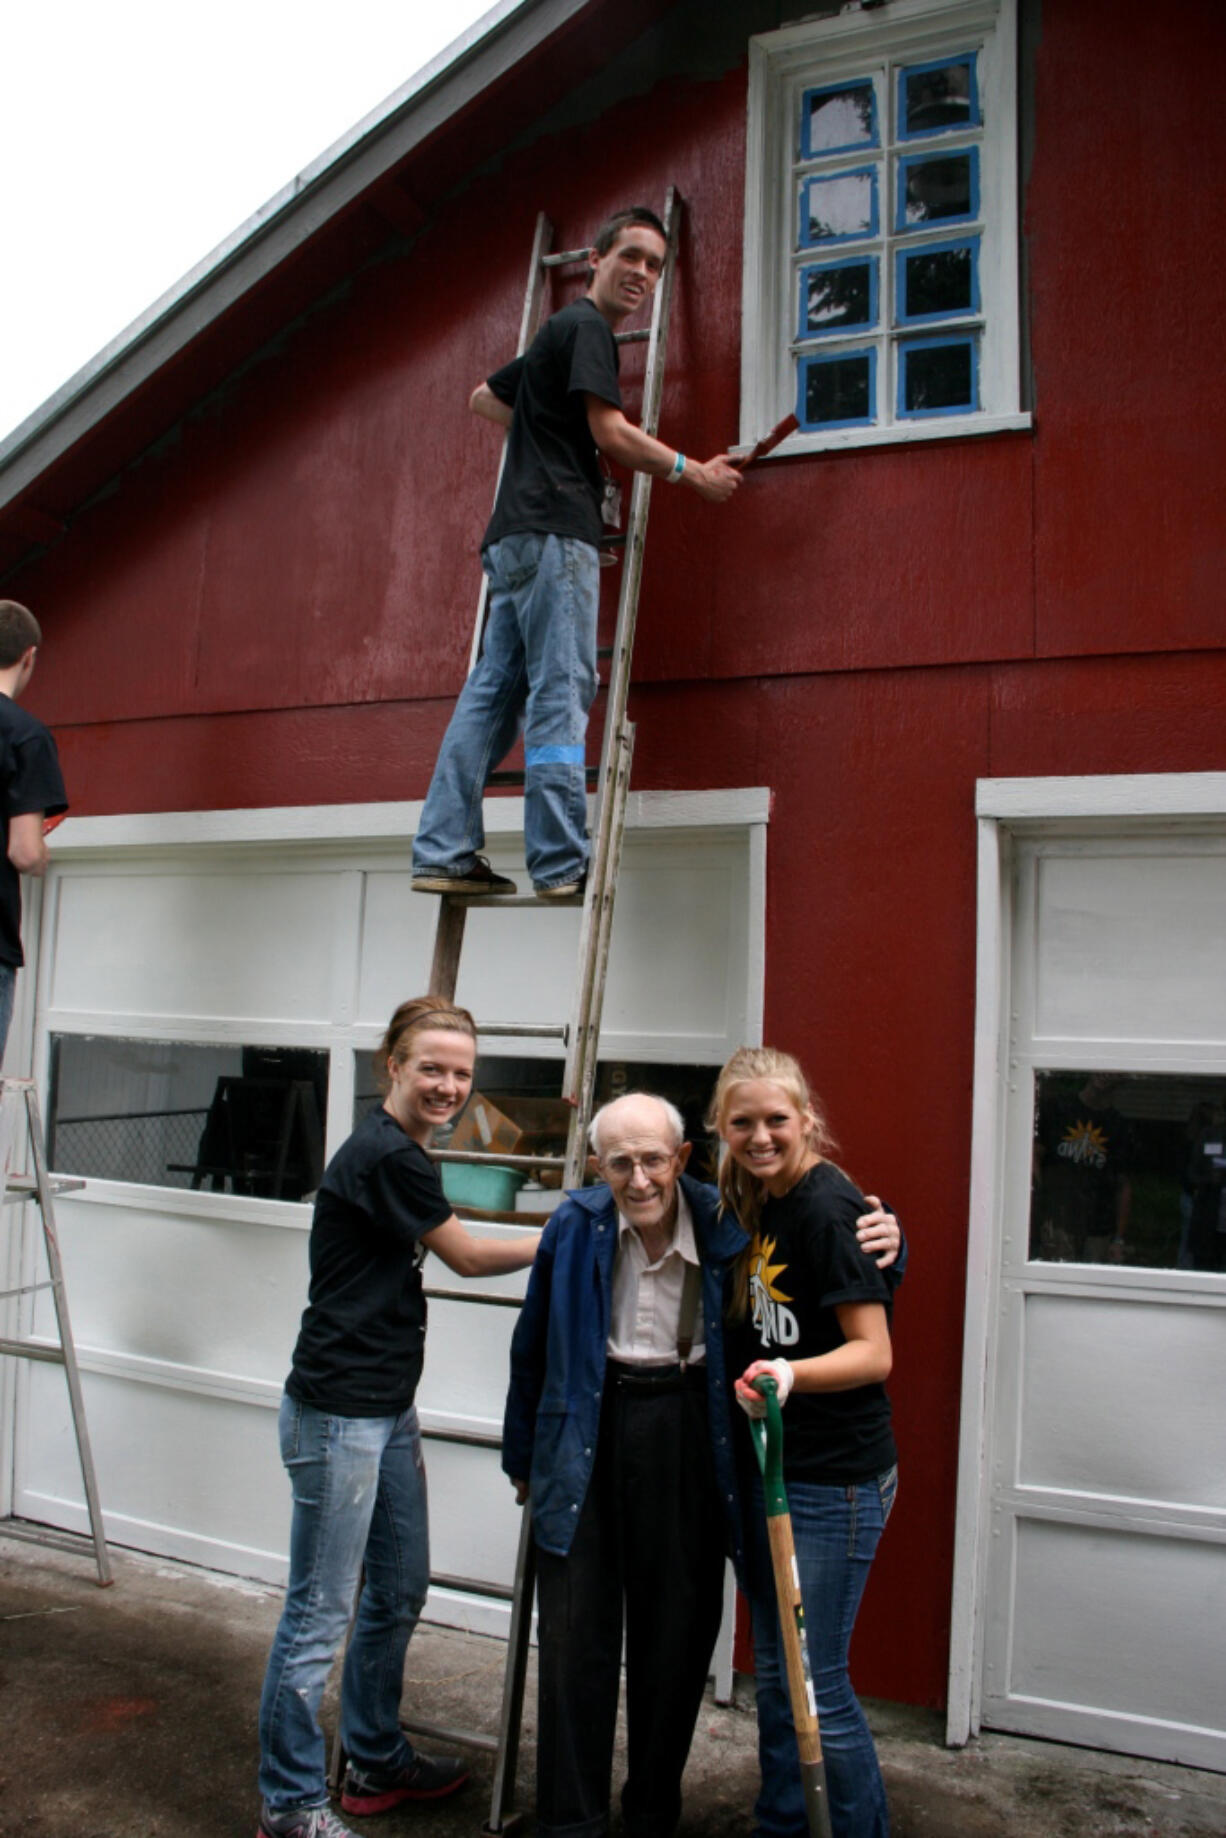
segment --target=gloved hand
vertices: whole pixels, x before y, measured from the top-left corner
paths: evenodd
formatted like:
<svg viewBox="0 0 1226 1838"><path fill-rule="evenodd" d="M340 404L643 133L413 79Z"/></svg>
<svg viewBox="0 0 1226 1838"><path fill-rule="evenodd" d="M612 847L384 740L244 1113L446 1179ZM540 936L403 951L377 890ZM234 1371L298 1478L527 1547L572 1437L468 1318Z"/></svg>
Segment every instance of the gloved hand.
<svg viewBox="0 0 1226 1838"><path fill-rule="evenodd" d="M736 1401L750 1418L760 1418L766 1415L766 1401L763 1395L754 1388L753 1381L760 1374L768 1375L775 1379L779 1406L784 1406L793 1387L794 1377L793 1368L787 1360L781 1358L770 1361L759 1360L752 1363L735 1383Z"/></svg>

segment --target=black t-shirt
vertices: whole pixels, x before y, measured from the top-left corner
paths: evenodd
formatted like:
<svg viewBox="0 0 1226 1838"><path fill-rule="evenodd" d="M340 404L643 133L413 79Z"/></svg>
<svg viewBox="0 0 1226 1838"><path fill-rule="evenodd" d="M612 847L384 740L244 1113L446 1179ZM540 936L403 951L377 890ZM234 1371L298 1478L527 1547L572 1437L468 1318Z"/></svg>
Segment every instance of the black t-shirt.
<svg viewBox="0 0 1226 1838"><path fill-rule="evenodd" d="M9 824L13 817L41 812L51 817L67 809L67 800L54 739L46 727L11 698L0 693L0 786L3 798L3 856L0 865L0 963L20 967L24 961L20 933L21 910L20 877L7 855Z"/></svg>
<svg viewBox="0 0 1226 1838"><path fill-rule="evenodd" d="M366 1117L328 1165L317 1195L310 1239L311 1284L286 1390L297 1400L334 1414L361 1417L396 1415L413 1403L423 1364L426 1311L420 1269L425 1253L419 1240L453 1213L430 1159L381 1106Z"/></svg>
<svg viewBox="0 0 1226 1838"><path fill-rule="evenodd" d="M750 1250L750 1302L748 1320L729 1329L730 1371L740 1374L755 1358L799 1360L827 1353L846 1343L835 1310L842 1303L880 1303L889 1309L893 1287L887 1275L859 1248L854 1221L868 1209L862 1195L836 1165L824 1160L810 1169L784 1197L767 1199ZM784 1479L840 1486L870 1479L896 1462L889 1401L883 1384L875 1383L845 1391L818 1393L793 1391L784 1409Z"/></svg>
<svg viewBox="0 0 1226 1838"><path fill-rule="evenodd" d="M533 532L575 537L596 545L602 533L600 510L603 483L596 447L589 430L584 396L589 393L620 408L617 346L610 325L586 296L562 309L544 324L527 351L486 379L493 394L514 411L508 437L505 465L493 513L483 539L483 547L511 534Z"/></svg>
<svg viewBox="0 0 1226 1838"><path fill-rule="evenodd" d="M1079 1096L1058 1095L1042 1106L1038 1122L1038 1137L1043 1150L1036 1204L1043 1218L1078 1237L1114 1235L1116 1228L1116 1196L1120 1179L1128 1174L1132 1159L1131 1133L1122 1114L1112 1106L1090 1106Z"/></svg>

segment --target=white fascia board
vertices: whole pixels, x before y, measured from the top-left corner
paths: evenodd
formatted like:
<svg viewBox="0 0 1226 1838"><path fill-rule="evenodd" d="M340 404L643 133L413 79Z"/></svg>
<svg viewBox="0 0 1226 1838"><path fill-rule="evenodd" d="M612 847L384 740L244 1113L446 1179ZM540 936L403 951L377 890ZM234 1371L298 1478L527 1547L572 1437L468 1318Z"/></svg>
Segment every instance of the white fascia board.
<svg viewBox="0 0 1226 1838"><path fill-rule="evenodd" d="M214 321L261 282L322 227L507 70L514 67L588 4L588 0L501 0L446 49L286 185L110 343L0 443L0 510L13 500Z"/></svg>
<svg viewBox="0 0 1226 1838"><path fill-rule="evenodd" d="M1170 821L1226 813L1226 772L981 779L976 784L976 815L981 818L994 818L1009 824L1094 818L1158 818Z"/></svg>
<svg viewBox="0 0 1226 1838"><path fill-rule="evenodd" d="M345 805L305 806L148 813L68 818L56 830L50 845L55 857L145 849L403 841L407 849L420 821L422 800ZM753 787L700 791L644 791L631 794L626 804L628 830L762 826L770 820L770 793L768 788ZM521 797L501 797L485 802L484 825L490 836L518 835L523 831L524 802Z"/></svg>

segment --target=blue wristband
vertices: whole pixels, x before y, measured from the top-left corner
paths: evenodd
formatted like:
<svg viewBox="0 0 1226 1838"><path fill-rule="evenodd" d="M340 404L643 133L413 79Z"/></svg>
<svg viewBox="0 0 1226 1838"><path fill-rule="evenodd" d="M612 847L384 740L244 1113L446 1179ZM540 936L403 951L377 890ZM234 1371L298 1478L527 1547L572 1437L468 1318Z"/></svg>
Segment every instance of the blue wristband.
<svg viewBox="0 0 1226 1838"><path fill-rule="evenodd" d="M672 467L667 477L667 483L674 484L679 482L686 468L686 459L684 454L678 451Z"/></svg>

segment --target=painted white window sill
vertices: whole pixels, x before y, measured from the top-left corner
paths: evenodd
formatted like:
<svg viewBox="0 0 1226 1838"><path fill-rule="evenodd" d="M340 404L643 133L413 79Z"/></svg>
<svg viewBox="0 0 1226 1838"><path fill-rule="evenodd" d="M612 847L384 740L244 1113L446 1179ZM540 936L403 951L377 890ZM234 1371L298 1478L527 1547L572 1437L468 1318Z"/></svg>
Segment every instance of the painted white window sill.
<svg viewBox="0 0 1226 1838"><path fill-rule="evenodd" d="M1028 411L990 416L965 417L872 429L846 428L819 434L811 432L793 434L760 463L818 453L857 451L871 448L930 443L937 440L978 438L1012 432L1029 432L1033 426L1033 417Z"/></svg>

